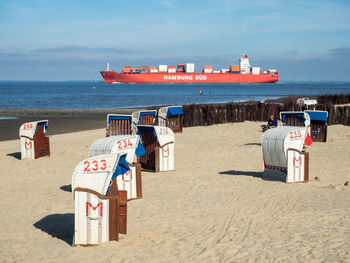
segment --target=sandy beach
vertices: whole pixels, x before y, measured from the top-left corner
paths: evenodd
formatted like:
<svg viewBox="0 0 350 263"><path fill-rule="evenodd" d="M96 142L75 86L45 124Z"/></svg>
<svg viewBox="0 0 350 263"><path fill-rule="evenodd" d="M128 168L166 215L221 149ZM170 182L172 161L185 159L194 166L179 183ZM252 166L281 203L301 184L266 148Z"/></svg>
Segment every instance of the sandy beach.
<svg viewBox="0 0 350 263"><path fill-rule="evenodd" d="M142 172L143 199L128 202L128 235L120 235L120 242L110 242L94 247L71 247L74 228L74 202L70 187L73 170L78 163L87 157L91 143L105 136L105 128L53 135L50 136L51 156L33 160L19 160L20 144L19 139L0 142L1 209L0 262L208 262L350 262L350 127L340 125L328 126L328 143L315 143L310 150L310 182L290 184L262 180L262 153L260 144L262 135L259 122L243 122L201 127L185 128L183 133L175 135L175 171L158 173Z"/></svg>

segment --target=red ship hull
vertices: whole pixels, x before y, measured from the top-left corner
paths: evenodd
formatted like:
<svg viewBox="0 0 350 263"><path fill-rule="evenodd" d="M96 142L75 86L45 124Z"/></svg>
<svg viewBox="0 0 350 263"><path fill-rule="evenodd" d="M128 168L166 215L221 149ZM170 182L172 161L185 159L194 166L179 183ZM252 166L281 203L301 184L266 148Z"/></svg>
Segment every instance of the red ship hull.
<svg viewBox="0 0 350 263"><path fill-rule="evenodd" d="M120 73L113 71L101 71L101 74L104 79L106 83L114 83L118 82L121 83L273 83L279 81L279 76L278 72L274 73L249 74L231 73Z"/></svg>

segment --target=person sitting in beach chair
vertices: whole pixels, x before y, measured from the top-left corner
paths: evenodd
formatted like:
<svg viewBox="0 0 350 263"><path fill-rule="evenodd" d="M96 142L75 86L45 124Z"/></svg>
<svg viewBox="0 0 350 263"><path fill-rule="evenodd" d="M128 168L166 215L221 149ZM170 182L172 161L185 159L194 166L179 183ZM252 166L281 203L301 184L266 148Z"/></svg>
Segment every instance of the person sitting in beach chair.
<svg viewBox="0 0 350 263"><path fill-rule="evenodd" d="M262 125L261 128L262 128L262 132L264 132L269 129L272 128L274 128L278 126L277 120L275 119L274 115L271 115L269 121L268 119L267 125Z"/></svg>

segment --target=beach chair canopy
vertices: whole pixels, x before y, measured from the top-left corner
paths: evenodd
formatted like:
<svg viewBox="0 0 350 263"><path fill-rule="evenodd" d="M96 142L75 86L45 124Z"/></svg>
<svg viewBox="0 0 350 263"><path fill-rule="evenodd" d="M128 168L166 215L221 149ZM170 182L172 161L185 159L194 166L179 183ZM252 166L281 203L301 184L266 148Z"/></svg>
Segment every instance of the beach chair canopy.
<svg viewBox="0 0 350 263"><path fill-rule="evenodd" d="M72 180L72 191L74 195L74 189L78 188L83 188L91 190L103 195L107 193L111 180L116 177L127 172L130 169L126 160L126 153L120 153L114 154L101 155L89 158L82 161L77 165L73 173Z"/></svg>
<svg viewBox="0 0 350 263"><path fill-rule="evenodd" d="M147 115L152 115L155 119L156 115L156 110L148 110L146 111L139 111L139 120L143 119L142 118L142 116Z"/></svg>
<svg viewBox="0 0 350 263"><path fill-rule="evenodd" d="M165 119L167 117L171 117L185 114L183 112L182 106L165 106L167 107L163 107L159 108L158 112L158 116L161 117Z"/></svg>
<svg viewBox="0 0 350 263"><path fill-rule="evenodd" d="M108 114L107 117L107 122L108 124L111 123L112 120L129 120L131 124L133 120L132 115L128 115L116 114Z"/></svg>
<svg viewBox="0 0 350 263"><path fill-rule="evenodd" d="M310 120L312 121L315 120L327 122L328 114L328 112L326 111L320 111L306 110L305 113L306 113L310 116Z"/></svg>
<svg viewBox="0 0 350 263"><path fill-rule="evenodd" d="M303 127L282 126L267 130L262 137L262 141L263 159L266 165L285 168L287 167L287 149L293 149L301 152L305 145L305 140L308 134L307 132L307 128ZM306 143L309 144L309 142Z"/></svg>
<svg viewBox="0 0 350 263"><path fill-rule="evenodd" d="M160 147L162 147L167 144L170 143L175 143L175 139L173 131L170 128L166 127L157 126L143 125L139 125L137 126L138 130L137 135L138 133L141 137L142 139L142 132L146 130L151 130L153 133L154 137L156 137Z"/></svg>
<svg viewBox="0 0 350 263"><path fill-rule="evenodd" d="M38 126L42 125L45 134L48 126L48 120L41 120L39 121L25 123L20 126L19 132L19 136L21 137L23 136L31 138L31 139L35 137L34 136L37 130Z"/></svg>
<svg viewBox="0 0 350 263"><path fill-rule="evenodd" d="M182 106L170 106L169 108L168 106L167 115L169 117L170 117L178 115L182 115L184 114L183 111Z"/></svg>
<svg viewBox="0 0 350 263"><path fill-rule="evenodd" d="M92 143L89 152L89 157L92 157L105 154L112 154L123 152L127 153L126 161L130 163L134 162L135 155L139 157L145 154L145 150L143 146L140 141L140 135L117 135L99 139Z"/></svg>
<svg viewBox="0 0 350 263"><path fill-rule="evenodd" d="M304 112L280 112L280 118L282 122L285 122L286 117L296 117L301 118L305 120L306 118Z"/></svg>
<svg viewBox="0 0 350 263"><path fill-rule="evenodd" d="M293 120L290 122L294 123L293 122L299 123L298 119L303 120L303 126L308 127L310 126L310 117L308 113L304 111L292 111L290 112L280 112L280 118L283 124L286 125L286 124L290 126L298 126L300 125L295 125L287 124L286 119L287 118L294 118L294 122Z"/></svg>

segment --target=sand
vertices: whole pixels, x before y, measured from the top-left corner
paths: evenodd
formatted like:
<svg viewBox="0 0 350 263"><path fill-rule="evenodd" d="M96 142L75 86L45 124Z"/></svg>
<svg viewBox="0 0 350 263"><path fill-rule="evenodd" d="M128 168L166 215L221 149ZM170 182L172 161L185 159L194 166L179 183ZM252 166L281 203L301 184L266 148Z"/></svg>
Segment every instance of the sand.
<svg viewBox="0 0 350 263"><path fill-rule="evenodd" d="M0 142L1 209L0 262L7 262L296 262L350 262L350 185L344 186L345 182L350 181L349 163L350 159L350 127L338 125L328 127L328 143L315 143L310 150L310 182L304 183L288 184L261 180L262 162L260 122L245 122L204 127L185 128L183 134L176 134L175 155L175 171L158 173L142 172L143 184L143 199L128 202L128 235L120 235L120 242L110 242L94 247L71 247L74 225L74 203L70 187L73 170L80 161L87 157L90 144L95 140L105 136L105 128L50 136L51 156L33 160L19 160L20 140Z"/></svg>

